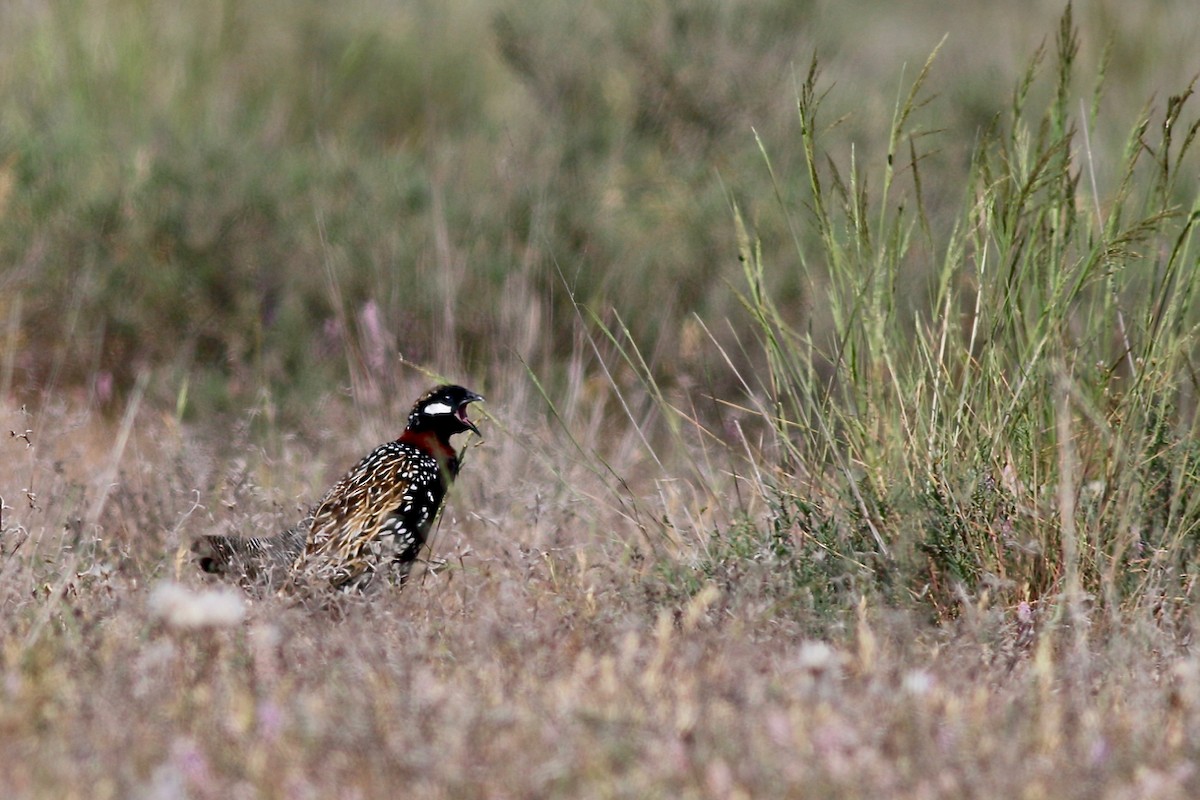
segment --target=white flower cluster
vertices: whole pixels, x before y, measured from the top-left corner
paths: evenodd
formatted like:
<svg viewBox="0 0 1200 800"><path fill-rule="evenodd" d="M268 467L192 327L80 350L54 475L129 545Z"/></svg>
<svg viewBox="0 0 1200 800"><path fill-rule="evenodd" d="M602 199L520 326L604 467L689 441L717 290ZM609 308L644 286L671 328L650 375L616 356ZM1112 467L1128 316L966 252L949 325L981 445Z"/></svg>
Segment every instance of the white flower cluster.
<svg viewBox="0 0 1200 800"><path fill-rule="evenodd" d="M235 590L223 588L219 589L193 590L172 581L161 581L150 593L148 604L150 614L175 629L192 630L207 628L230 627L241 623L245 615L245 605L242 595Z"/></svg>

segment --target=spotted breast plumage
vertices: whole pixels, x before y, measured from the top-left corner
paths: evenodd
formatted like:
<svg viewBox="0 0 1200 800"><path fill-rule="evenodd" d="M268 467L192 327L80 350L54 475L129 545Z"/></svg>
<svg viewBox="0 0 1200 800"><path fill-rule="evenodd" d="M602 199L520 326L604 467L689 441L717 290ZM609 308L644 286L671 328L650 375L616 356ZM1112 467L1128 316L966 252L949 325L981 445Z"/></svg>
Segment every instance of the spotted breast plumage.
<svg viewBox="0 0 1200 800"><path fill-rule="evenodd" d="M291 578L350 591L366 590L380 578L394 584L403 583L426 540L449 487L459 473L460 460L449 438L465 431L480 432L466 414L467 406L484 398L460 386L447 385L435 388L420 398L412 408L405 430L396 440L379 445L333 486L300 524L279 536L267 538L205 537L199 548L204 571L238 575L250 580L279 584Z"/></svg>

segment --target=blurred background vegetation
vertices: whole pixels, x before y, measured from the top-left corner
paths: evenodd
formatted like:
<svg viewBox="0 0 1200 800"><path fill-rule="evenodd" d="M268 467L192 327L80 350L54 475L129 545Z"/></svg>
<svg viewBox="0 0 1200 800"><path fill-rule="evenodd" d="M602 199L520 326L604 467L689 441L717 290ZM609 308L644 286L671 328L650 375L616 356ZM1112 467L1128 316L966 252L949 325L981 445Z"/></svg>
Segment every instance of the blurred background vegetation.
<svg viewBox="0 0 1200 800"><path fill-rule="evenodd" d="M581 351L576 301L630 334L665 384L702 380L719 391L735 385L716 348L706 346L692 313L735 355L745 346L733 209L736 202L762 246L772 296L786 319L818 333L832 325L818 275L786 266L817 234L803 212L811 194L802 158L796 94L814 55L821 61L829 158L875 168L888 157L888 123L900 94L947 35L909 128L924 158L921 188L931 227L947 231L958 219L973 146L1012 101L1013 87L1062 11L1062 3L909 3L677 0L645 6L607 0L582 6L545 0L350 0L344 3L205 0L174 6L131 0L8 3L0 9L0 318L4 338L3 389L25 402L64 388L110 404L149 368L151 397L196 415L240 409L269 395L284 413L299 413L316 393L344 385L355 370L379 376L395 369L397 356L482 380L523 360L551 384ZM1090 140L1102 189L1117 179L1120 149L1141 107L1183 89L1193 69L1197 25L1192 5L1181 0L1140 6L1096 1L1077 10L1085 76L1108 64L1103 92L1081 83L1076 101L1099 106ZM905 260L898 304L926 303L939 257L916 247Z"/></svg>

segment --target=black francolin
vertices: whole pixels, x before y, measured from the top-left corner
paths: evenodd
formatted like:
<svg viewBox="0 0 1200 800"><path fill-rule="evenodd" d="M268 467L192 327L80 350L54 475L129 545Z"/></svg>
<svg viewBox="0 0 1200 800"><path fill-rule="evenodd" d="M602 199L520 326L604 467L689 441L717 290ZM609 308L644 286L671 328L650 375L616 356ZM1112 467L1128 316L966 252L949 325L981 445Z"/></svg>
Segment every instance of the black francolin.
<svg viewBox="0 0 1200 800"><path fill-rule="evenodd" d="M484 398L458 385L444 385L427 392L413 406L404 431L396 440L380 445L337 482L298 525L277 536L257 538L206 536L197 545L204 571L234 575L250 581L278 585L290 580L351 591L367 589L379 578L393 584L403 583L425 542L449 487L459 472L460 462L449 437L467 431L480 432L466 414L468 405Z"/></svg>

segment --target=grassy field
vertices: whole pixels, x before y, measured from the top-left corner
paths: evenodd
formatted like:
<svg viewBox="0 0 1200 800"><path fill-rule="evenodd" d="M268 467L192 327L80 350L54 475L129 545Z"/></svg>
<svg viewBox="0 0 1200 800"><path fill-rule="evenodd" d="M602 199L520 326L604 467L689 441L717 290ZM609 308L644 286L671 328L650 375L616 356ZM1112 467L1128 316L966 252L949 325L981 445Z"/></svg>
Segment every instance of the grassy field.
<svg viewBox="0 0 1200 800"><path fill-rule="evenodd" d="M1184 0L1133 10L1120 3L904 4L685 0L647 9L607 0L580 8L547 0L324 4L203 0L177 8L106 0L5 5L0 18L0 570L0 795L7 798L624 797L1190 798L1200 795L1200 662L1190 648L1200 572L1200 448L1196 439L1200 269L1192 245L1200 213L1194 89L1200 21ZM404 590L328 601L246 593L202 577L185 554L195 536L281 531L367 450L396 434L413 399L443 377L489 397L425 565Z"/></svg>

